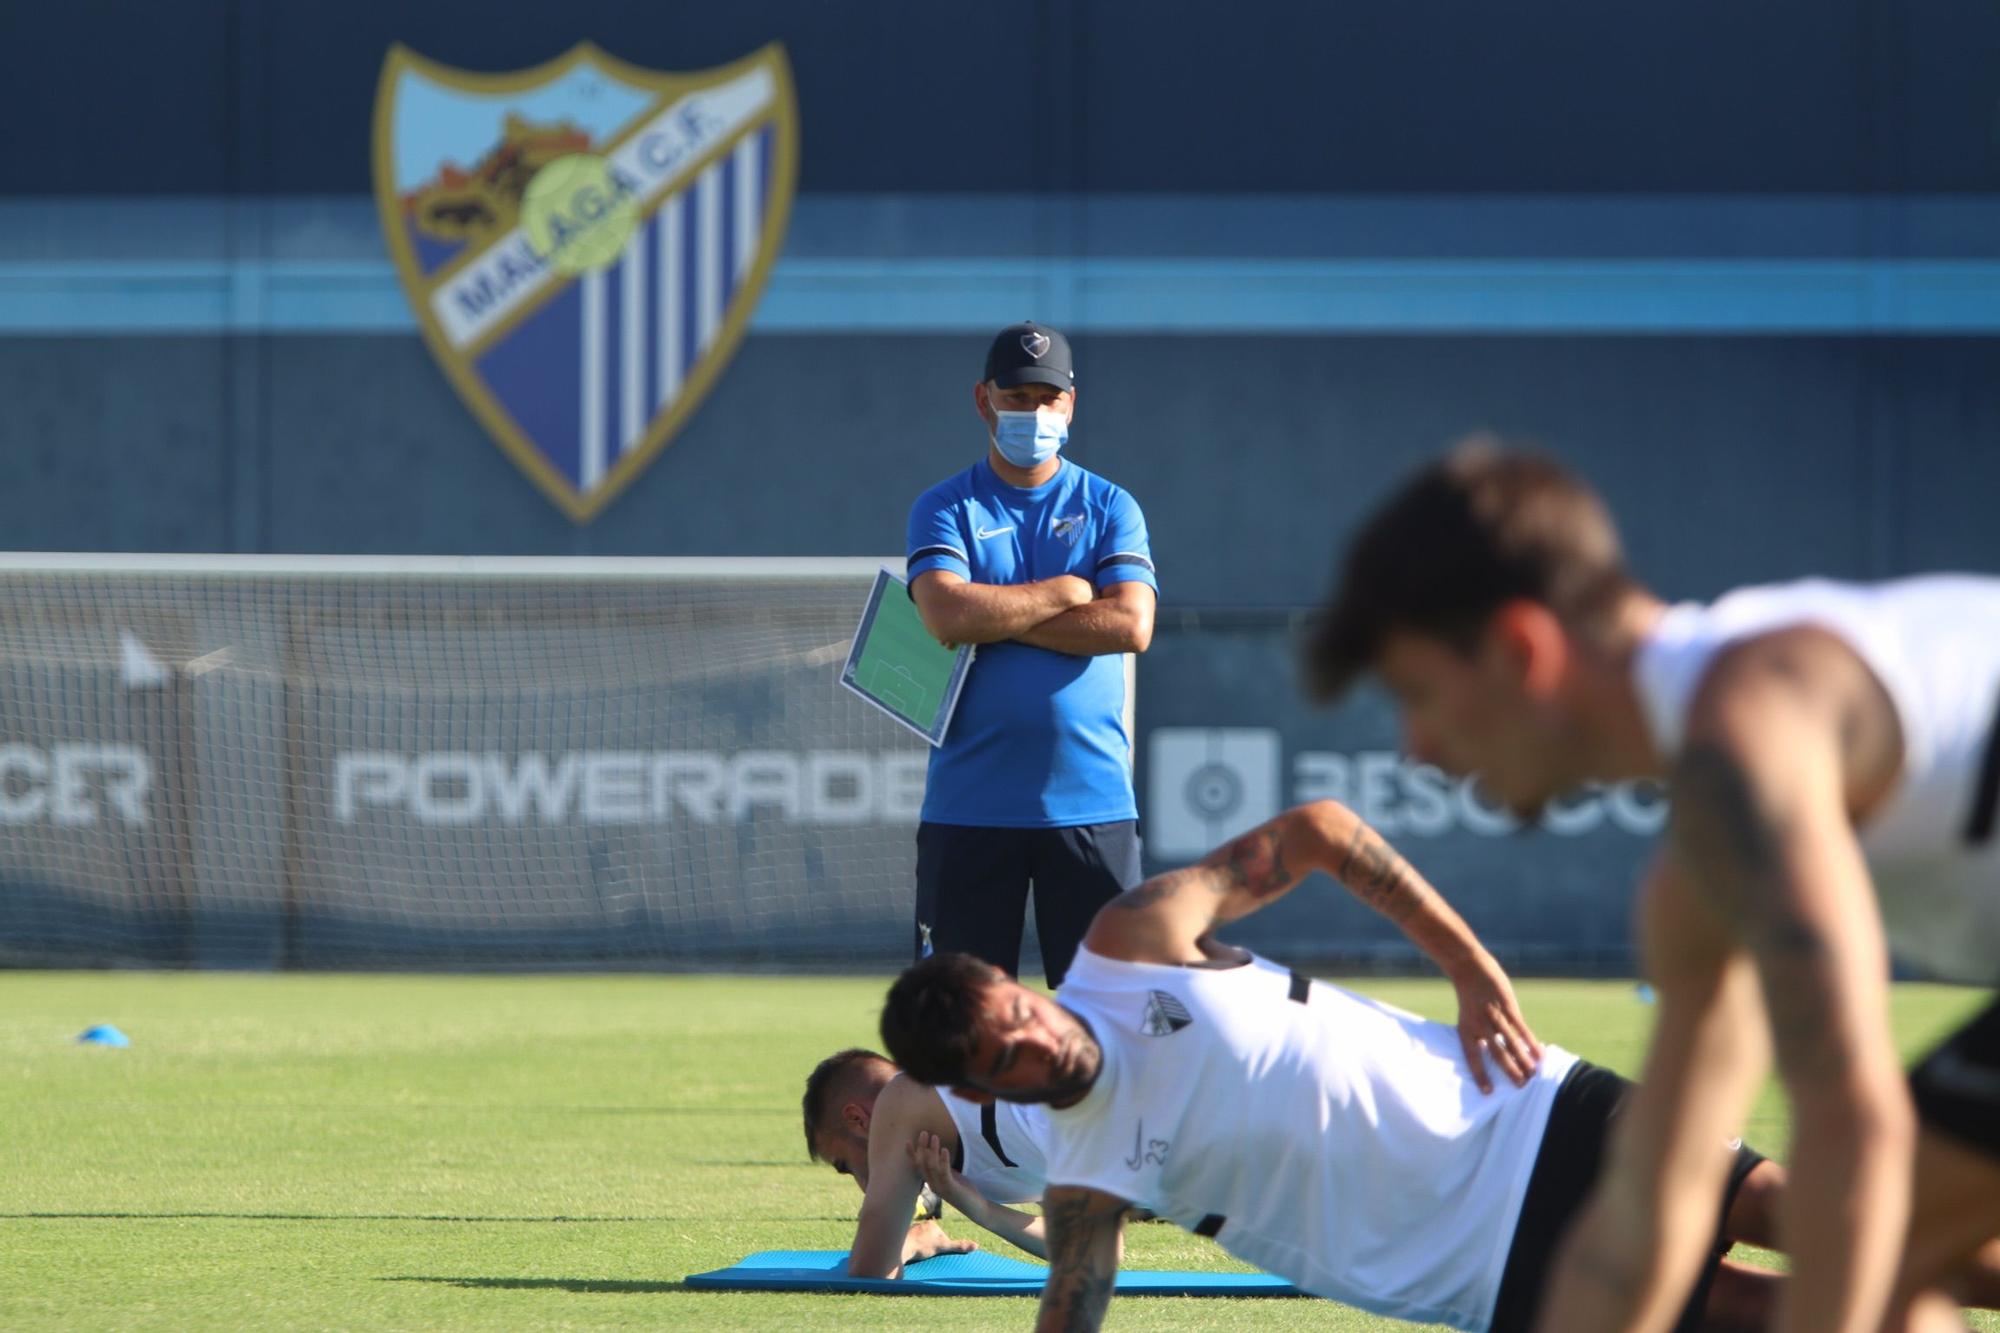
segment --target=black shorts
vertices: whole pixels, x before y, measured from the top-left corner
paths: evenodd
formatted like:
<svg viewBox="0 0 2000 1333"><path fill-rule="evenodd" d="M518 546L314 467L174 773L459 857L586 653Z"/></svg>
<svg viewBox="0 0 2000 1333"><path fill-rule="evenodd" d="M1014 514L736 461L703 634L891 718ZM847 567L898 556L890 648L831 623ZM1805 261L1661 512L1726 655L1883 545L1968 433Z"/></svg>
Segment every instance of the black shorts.
<svg viewBox="0 0 2000 1333"><path fill-rule="evenodd" d="M1102 824L1033 829L980 827L923 822L918 829L914 954L919 960L929 952L963 951L974 955L1012 974L1018 974L1025 913L1031 890L1044 969L1049 985L1058 986L1099 908L1141 880L1141 849L1136 820Z"/></svg>
<svg viewBox="0 0 2000 1333"><path fill-rule="evenodd" d="M1526 1333L1534 1324L1556 1249L1595 1183L1615 1116L1636 1085L1610 1071L1581 1060L1563 1080L1543 1136L1505 1265L1490 1333ZM1677 1331L1697 1329L1713 1275L1730 1246L1722 1224L1745 1178L1766 1158L1751 1149L1739 1146L1731 1169L1709 1261L1676 1326Z"/></svg>
<svg viewBox="0 0 2000 1333"><path fill-rule="evenodd" d="M1983 1152L2000 1158L2000 998L1939 1045L1913 1071L1909 1080L1914 1101L1922 1124Z"/></svg>

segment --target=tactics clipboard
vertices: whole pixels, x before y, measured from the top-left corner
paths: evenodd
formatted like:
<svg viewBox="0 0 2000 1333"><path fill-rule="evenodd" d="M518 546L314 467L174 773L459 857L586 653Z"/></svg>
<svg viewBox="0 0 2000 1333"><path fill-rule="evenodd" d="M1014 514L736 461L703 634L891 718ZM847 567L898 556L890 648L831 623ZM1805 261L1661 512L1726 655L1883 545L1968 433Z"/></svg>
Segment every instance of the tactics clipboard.
<svg viewBox="0 0 2000 1333"><path fill-rule="evenodd" d="M884 568L877 573L840 678L840 684L935 746L942 744L974 657L971 644L947 650L926 629L903 580Z"/></svg>

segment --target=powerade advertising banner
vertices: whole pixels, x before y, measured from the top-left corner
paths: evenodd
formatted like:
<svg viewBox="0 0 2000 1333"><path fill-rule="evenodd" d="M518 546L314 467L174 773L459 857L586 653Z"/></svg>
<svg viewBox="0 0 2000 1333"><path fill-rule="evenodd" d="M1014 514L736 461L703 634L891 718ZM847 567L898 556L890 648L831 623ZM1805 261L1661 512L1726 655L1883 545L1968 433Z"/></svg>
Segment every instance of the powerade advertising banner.
<svg viewBox="0 0 2000 1333"><path fill-rule="evenodd" d="M928 753L922 742L835 686L868 577L777 582L244 578L12 579L0 590L0 960L26 964L123 962L243 966L891 966L908 954L915 834Z"/></svg>
<svg viewBox="0 0 2000 1333"><path fill-rule="evenodd" d="M926 746L836 685L867 577L798 583L253 576L11 579L0 593L0 957L13 962L332 967L762 966L892 969L906 959ZM1338 798L1393 840L1511 966L1554 971L1629 970L1632 885L1666 813L1659 790L1637 785L1580 793L1525 829L1466 785L1402 757L1391 714L1375 696L1323 713L1298 700L1284 615L1190 623L1170 610L1138 668L1136 774L1149 869L1184 864L1293 803ZM1339 966L1422 966L1397 929L1321 877L1231 929L1231 937L1280 958Z"/></svg>

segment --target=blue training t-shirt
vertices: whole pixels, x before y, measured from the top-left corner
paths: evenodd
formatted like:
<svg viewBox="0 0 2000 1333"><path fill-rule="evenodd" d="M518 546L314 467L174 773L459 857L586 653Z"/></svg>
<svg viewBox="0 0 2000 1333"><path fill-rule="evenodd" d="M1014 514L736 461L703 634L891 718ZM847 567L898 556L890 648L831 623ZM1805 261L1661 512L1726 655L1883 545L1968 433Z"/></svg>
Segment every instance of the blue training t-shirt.
<svg viewBox="0 0 2000 1333"><path fill-rule="evenodd" d="M1124 728L1125 682L1122 653L1080 658L1008 640L979 646L944 743L931 752L922 818L925 822L998 827L1061 827L1136 819L1128 737ZM980 584L1025 584L1072 573L1100 589L1129 580L1157 587L1143 514L1129 493L1067 460L1042 486L1025 490L1004 482L985 459L919 496L909 516L907 576L913 582L921 573L943 569Z"/></svg>

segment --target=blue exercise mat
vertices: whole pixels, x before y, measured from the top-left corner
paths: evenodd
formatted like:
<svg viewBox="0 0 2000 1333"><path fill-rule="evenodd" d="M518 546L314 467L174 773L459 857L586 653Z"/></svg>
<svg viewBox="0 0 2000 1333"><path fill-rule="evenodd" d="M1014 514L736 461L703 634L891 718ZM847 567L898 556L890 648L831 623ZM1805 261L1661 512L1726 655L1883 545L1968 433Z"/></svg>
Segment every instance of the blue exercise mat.
<svg viewBox="0 0 2000 1333"><path fill-rule="evenodd" d="M908 1266L902 1279L853 1278L845 1274L846 1251L765 1251L752 1254L728 1268L687 1276L685 1285L692 1290L808 1291L900 1295L955 1295L962 1296L1039 1295L1048 1272L1046 1266L983 1252L937 1256ZM1120 1270L1115 1289L1125 1295L1265 1297L1303 1295L1283 1279L1263 1274Z"/></svg>

